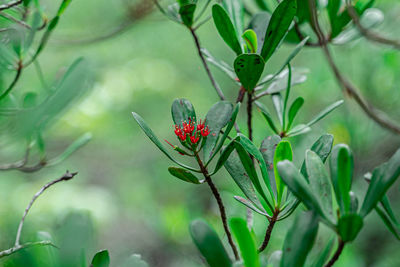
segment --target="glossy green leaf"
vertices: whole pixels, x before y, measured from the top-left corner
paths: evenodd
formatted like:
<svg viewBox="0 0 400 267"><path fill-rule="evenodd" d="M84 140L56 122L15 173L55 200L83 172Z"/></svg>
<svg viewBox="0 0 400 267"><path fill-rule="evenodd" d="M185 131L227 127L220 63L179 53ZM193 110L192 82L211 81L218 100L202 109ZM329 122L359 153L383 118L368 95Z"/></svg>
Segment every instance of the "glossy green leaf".
<svg viewBox="0 0 400 267"><path fill-rule="evenodd" d="M207 222L198 219L191 222L189 230L192 238L195 244L209 265L211 267L228 267L232 266L231 261L222 243L214 229L211 228Z"/></svg>
<svg viewBox="0 0 400 267"><path fill-rule="evenodd" d="M389 161L374 169L369 187L363 202L360 214L364 218L372 209L376 207L377 203L382 199L387 191L400 175L400 148L391 158Z"/></svg>
<svg viewBox="0 0 400 267"><path fill-rule="evenodd" d="M296 5L296 0L283 0L278 6L273 13L270 20L267 30L265 34L265 40L262 48L261 55L264 59L267 62L278 46L286 34L289 28L296 13L297 3Z"/></svg>
<svg viewBox="0 0 400 267"><path fill-rule="evenodd" d="M344 101L343 100L339 100L326 108L319 113L308 123L307 122L307 126L311 127L313 125L326 116L331 112L341 105Z"/></svg>
<svg viewBox="0 0 400 267"><path fill-rule="evenodd" d="M257 36L255 32L253 30L249 29L243 33L242 37L245 41L248 49L250 53L257 53L258 44L257 41Z"/></svg>
<svg viewBox="0 0 400 267"><path fill-rule="evenodd" d="M263 72L265 63L262 57L257 54L242 54L237 57L234 62L234 69L242 85L247 91L252 92L256 86Z"/></svg>
<svg viewBox="0 0 400 267"><path fill-rule="evenodd" d="M276 194L275 174L274 173L274 157L277 145L278 145L281 140L281 137L277 135L272 135L274 136L269 136L263 140L260 147L260 151L263 157L267 167L269 176L274 193Z"/></svg>
<svg viewBox="0 0 400 267"><path fill-rule="evenodd" d="M279 174L277 167L278 162L285 160L287 160L292 161L293 157L293 153L292 151L291 144L287 141L281 141L277 146L275 151L273 163L274 167L274 171L275 179L277 190L277 195L278 205L280 204L282 197L285 185L282 181L282 179Z"/></svg>
<svg viewBox="0 0 400 267"><path fill-rule="evenodd" d="M171 160L180 166L186 169L197 172L201 172L200 171L193 168L185 165L179 162L173 158L161 143L157 137L141 116L134 112L132 112L132 115L143 131L154 144Z"/></svg>
<svg viewBox="0 0 400 267"><path fill-rule="evenodd" d="M267 108L260 102L256 101L255 103L257 106L262 115L266 120L271 129L275 134L279 134L280 133L277 127L276 127L271 115L270 114Z"/></svg>
<svg viewBox="0 0 400 267"><path fill-rule="evenodd" d="M260 267L259 257L255 241L252 236L247 226L246 221L240 218L233 218L229 220L229 225L237 241L244 264L244 266L249 267Z"/></svg>
<svg viewBox="0 0 400 267"><path fill-rule="evenodd" d="M205 121L206 125L208 125L210 133L207 138L203 147L204 162L208 162L211 157L213 153L217 152L213 150L216 146L220 132L230 121L232 116L233 110L233 106L230 102L226 101L221 101L216 103L211 107L206 116Z"/></svg>
<svg viewBox="0 0 400 267"><path fill-rule="evenodd" d="M97 252L93 258L91 263L90 267L108 267L110 263L110 260L109 253L107 250L104 250Z"/></svg>
<svg viewBox="0 0 400 267"><path fill-rule="evenodd" d="M349 213L350 207L350 197L349 193L351 189L353 172L353 158L352 153L350 149L347 145L339 144L341 145L336 145L333 149L330 161L331 179L335 194L337 202L339 206L341 214Z"/></svg>
<svg viewBox="0 0 400 267"><path fill-rule="evenodd" d="M316 196L312 190L304 177L299 172L292 162L286 160L277 163L277 168L281 178L296 197L301 200L308 209L315 211L328 226L333 227L333 223L329 219L325 212L322 208Z"/></svg>
<svg viewBox="0 0 400 267"><path fill-rule="evenodd" d="M289 130L293 123L295 118L298 113L298 112L304 103L304 99L302 97L298 97L292 104L289 109L288 114L288 124L286 129Z"/></svg>
<svg viewBox="0 0 400 267"><path fill-rule="evenodd" d="M184 121L188 122L190 118L191 121L196 121L196 114L193 106L189 100L182 98L180 99L175 99L171 107L171 112L173 120L176 126L177 125L181 125Z"/></svg>
<svg viewBox="0 0 400 267"><path fill-rule="evenodd" d="M175 167L169 167L168 170L170 174L183 181L195 184L200 184L204 182L204 180L200 180L194 175L191 172L181 168Z"/></svg>
<svg viewBox="0 0 400 267"><path fill-rule="evenodd" d="M255 0L255 2L257 5L261 10L270 11L269 7L268 6L265 2L264 0Z"/></svg>
<svg viewBox="0 0 400 267"><path fill-rule="evenodd" d="M251 29L256 33L258 46L257 51L258 54L260 54L264 43L265 33L267 30L268 25L271 17L271 14L267 12L262 12L255 14L252 18L249 24L248 28ZM260 0L258 1L263 1L261 0Z"/></svg>
<svg viewBox="0 0 400 267"><path fill-rule="evenodd" d="M391 205L387 196L388 195L384 195L384 196L381 200L381 202L380 202L384 210L389 217L395 224L400 225L392 209Z"/></svg>
<svg viewBox="0 0 400 267"><path fill-rule="evenodd" d="M351 213L349 213L339 218L338 227L338 232L343 242L350 242L354 240L357 236L363 226L363 220L361 216L357 214Z"/></svg>
<svg viewBox="0 0 400 267"><path fill-rule="evenodd" d="M322 207L329 216L333 219L332 200L332 195L330 181L325 167L319 155L314 152L307 149L305 159L307 174L311 190L312 190L319 199Z"/></svg>
<svg viewBox="0 0 400 267"><path fill-rule="evenodd" d="M212 8L212 15L214 22L215 25L219 33L219 34L228 46L238 55L242 54L242 49L239 41L238 36L231 20L228 14L223 7L217 4L215 4Z"/></svg>
<svg viewBox="0 0 400 267"><path fill-rule="evenodd" d="M235 201L236 200L247 207L255 212L264 216L268 216L266 217L271 218L271 217L260 205L259 207L257 206L253 203L249 201L249 200L239 196L234 196Z"/></svg>
<svg viewBox="0 0 400 267"><path fill-rule="evenodd" d="M342 1L340 0L331 0L330 2L329 0L327 6L328 16L331 28L331 33L333 37L338 35L342 29L341 30L342 26L339 26L340 22L339 21L339 10L342 4ZM346 9L345 12L347 12Z"/></svg>
<svg viewBox="0 0 400 267"><path fill-rule="evenodd" d="M298 124L289 131L287 132L286 136L288 137L292 137L303 134L307 133L311 131L311 128L308 126L304 124Z"/></svg>
<svg viewBox="0 0 400 267"><path fill-rule="evenodd" d="M71 2L71 0L63 0L61 4L57 13L57 16L61 16L65 11L67 7L68 7Z"/></svg>
<svg viewBox="0 0 400 267"><path fill-rule="evenodd" d="M314 244L317 235L318 229L318 217L312 211L308 211L303 213L296 217L296 219L286 235L282 251L283 251L282 259L280 267L285 267L304 266L305 261Z"/></svg>
<svg viewBox="0 0 400 267"><path fill-rule="evenodd" d="M196 4L187 4L180 7L179 12L181 19L184 25L188 26L186 27L191 27L193 24L194 17L194 13L196 9Z"/></svg>
<svg viewBox="0 0 400 267"><path fill-rule="evenodd" d="M241 36L243 32L244 26L243 27L244 19L244 8L243 1L241 0L223 0L222 2L223 6L229 15L229 17L233 19L232 20L237 36ZM240 40L238 41L242 43Z"/></svg>

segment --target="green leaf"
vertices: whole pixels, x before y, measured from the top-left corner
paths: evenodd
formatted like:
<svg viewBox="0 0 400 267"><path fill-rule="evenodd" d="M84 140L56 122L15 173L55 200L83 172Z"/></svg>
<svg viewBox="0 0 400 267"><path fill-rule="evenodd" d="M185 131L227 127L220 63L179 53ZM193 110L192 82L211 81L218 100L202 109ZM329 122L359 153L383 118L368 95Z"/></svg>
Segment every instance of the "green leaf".
<svg viewBox="0 0 400 267"><path fill-rule="evenodd" d="M246 221L240 218L233 218L229 221L229 225L232 230L233 234L235 237L239 246L241 254L244 264L244 266L249 267L259 267L260 265L258 253L255 242L247 226Z"/></svg>
<svg viewBox="0 0 400 267"><path fill-rule="evenodd" d="M242 49L236 31L228 14L225 10L224 8L217 4L215 4L212 8L212 15L214 22L215 25L219 33L219 34L228 46L238 55L242 54Z"/></svg>
<svg viewBox="0 0 400 267"><path fill-rule="evenodd" d="M282 126L283 122L283 102L282 97L280 93L274 93L276 94L272 94L271 96L274 107L279 119L279 121L281 124Z"/></svg>
<svg viewBox="0 0 400 267"><path fill-rule="evenodd" d="M363 220L361 216L357 214L351 213L349 213L339 218L338 227L338 232L343 242L350 242L354 240L357 236L363 226Z"/></svg>
<svg viewBox="0 0 400 267"><path fill-rule="evenodd" d="M347 145L339 144L341 145L336 145L333 149L330 161L331 178L337 202L339 206L342 215L347 213L350 209L350 197L349 193L351 189L353 172L353 158L352 153L350 149Z"/></svg>
<svg viewBox="0 0 400 267"><path fill-rule="evenodd" d="M257 160L261 171L264 182L265 186L266 185L271 197L273 202L274 202L274 196L270 182L270 179L269 179L267 167L262 154L249 138L241 134L239 134L240 139L239 140L240 143L243 148Z"/></svg>
<svg viewBox="0 0 400 267"><path fill-rule="evenodd" d="M304 266L307 257L313 246L318 230L318 217L312 211L308 211L303 213L296 217L296 219L286 235L282 252L283 250L282 260L280 266L285 267Z"/></svg>
<svg viewBox="0 0 400 267"><path fill-rule="evenodd" d="M210 133L207 137L203 148L204 162L208 162L211 157L212 157L213 153L217 153L219 151L213 151L216 146L220 132L230 121L233 113L233 106L230 102L226 101L219 101L212 106L206 115L205 124L208 125Z"/></svg>
<svg viewBox="0 0 400 267"><path fill-rule="evenodd" d="M307 126L311 127L313 125L326 116L331 112L338 107L344 102L343 100L339 100L326 108L318 114L308 123L307 122Z"/></svg>
<svg viewBox="0 0 400 267"><path fill-rule="evenodd" d="M269 7L267 5L264 0L255 0L255 2L257 5L261 10L270 11Z"/></svg>
<svg viewBox="0 0 400 267"><path fill-rule="evenodd" d="M184 168L195 172L200 172L200 171L193 168L185 165L179 162L173 158L161 143L157 137L141 116L134 112L132 112L132 115L143 131L154 144L172 161Z"/></svg>
<svg viewBox="0 0 400 267"><path fill-rule="evenodd" d="M109 253L107 250L104 250L97 252L93 258L90 266L93 267L108 267L110 263L110 260Z"/></svg>
<svg viewBox="0 0 400 267"><path fill-rule="evenodd" d="M289 131L286 134L287 137L292 137L303 134L307 133L312 130L311 129L310 127L304 124L298 124Z"/></svg>
<svg viewBox="0 0 400 267"><path fill-rule="evenodd" d="M168 170L170 174L186 182L192 183L195 184L200 184L204 182L204 178L203 180L200 180L190 172L184 169L176 167L169 167Z"/></svg>
<svg viewBox="0 0 400 267"><path fill-rule="evenodd" d="M72 155L75 152L81 148L89 142L92 138L92 134L90 133L85 133L77 139L71 144L58 156L48 161L47 166L53 166L58 164L62 162Z"/></svg>
<svg viewBox="0 0 400 267"><path fill-rule="evenodd" d="M333 247L335 238L331 238L325 247L324 246L320 253L318 253L311 266L312 267L322 267L324 266L326 261L327 261Z"/></svg>
<svg viewBox="0 0 400 267"><path fill-rule="evenodd" d="M311 210L314 210L328 226L333 227L333 223L329 220L317 198L304 177L299 173L297 169L291 161L286 160L277 163L277 168L281 178L296 197L303 202L306 207Z"/></svg>
<svg viewBox="0 0 400 267"><path fill-rule="evenodd" d="M263 157L267 167L270 181L271 181L271 188L272 186L274 192L276 193L275 175L274 172L274 157L277 145L278 145L281 140L281 137L277 135L272 135L274 136L269 136L263 140L260 147L260 151Z"/></svg>
<svg viewBox="0 0 400 267"><path fill-rule="evenodd" d="M310 150L307 150L305 160L307 172L308 179L309 181L310 187L314 193L318 196L322 207L329 216L333 219L332 202L332 198L331 187L327 171L326 170L324 164L318 154Z"/></svg>
<svg viewBox="0 0 400 267"><path fill-rule="evenodd" d="M278 162L285 160L287 160L292 161L293 155L291 144L287 141L281 141L277 146L275 151L273 163L274 167L274 171L275 179L277 189L277 193L278 207L281 202L282 197L285 185L282 181L282 179L279 174L277 167Z"/></svg>
<svg viewBox="0 0 400 267"><path fill-rule="evenodd" d="M236 83L238 83L236 79L238 77L237 76L233 68L227 63L214 57L209 51L204 48L202 48L201 51L204 56L206 60L212 64L226 74L230 79Z"/></svg>
<svg viewBox="0 0 400 267"><path fill-rule="evenodd" d="M179 14L179 7L180 7L178 3L171 4L170 7L169 5L166 11L160 4L158 0L154 0L154 2L157 7L160 11L162 13L167 17L173 21L178 22L176 23L181 23L181 21L178 15ZM176 10L177 8L178 10Z"/></svg>
<svg viewBox="0 0 400 267"><path fill-rule="evenodd" d="M288 124L286 130L290 130L290 128L292 124L293 123L295 118L298 113L298 112L304 103L304 99L302 97L298 97L292 104L289 109L288 114Z"/></svg>
<svg viewBox="0 0 400 267"><path fill-rule="evenodd" d="M382 199L387 191L400 175L400 148L391 158L389 161L374 169L369 187L363 202L360 214L364 218L372 209L376 207L377 203Z"/></svg>
<svg viewBox="0 0 400 267"><path fill-rule="evenodd" d="M266 120L269 126L274 133L278 134L280 133L276 126L275 125L273 121L272 117L269 112L267 108L261 103L257 101L254 103L257 105L258 109Z"/></svg>
<svg viewBox="0 0 400 267"><path fill-rule="evenodd" d="M64 12L71 2L71 0L63 0L61 4L57 13L57 16L61 16Z"/></svg>
<svg viewBox="0 0 400 267"><path fill-rule="evenodd" d="M399 240L400 240L400 225L396 222L392 220L389 216L385 214L384 209L383 211L380 207L376 206L375 209L378 214L387 227L390 232Z"/></svg>
<svg viewBox="0 0 400 267"><path fill-rule="evenodd" d="M177 125L181 125L181 127L184 121L188 122L190 118L190 120L196 122L196 114L193 106L189 100L182 98L180 99L175 99L171 107L171 112L173 120L176 126Z"/></svg>
<svg viewBox="0 0 400 267"><path fill-rule="evenodd" d="M244 10L243 1L241 0L226 0L222 1L223 6L229 15L233 22L234 27L236 31L236 36L241 36L243 32L244 14Z"/></svg>
<svg viewBox="0 0 400 267"><path fill-rule="evenodd" d="M23 98L23 107L26 108L32 108L36 106L38 101L37 102L38 94L34 92L29 92L25 94Z"/></svg>
<svg viewBox="0 0 400 267"><path fill-rule="evenodd" d="M182 21L185 26L190 27L193 25L194 13L196 9L196 4L186 4L188 5L184 5L179 8L179 13Z"/></svg>
<svg viewBox="0 0 400 267"><path fill-rule="evenodd" d="M258 44L257 41L257 36L255 32L253 30L249 29L243 33L242 37L245 41L250 53L257 53Z"/></svg>
<svg viewBox="0 0 400 267"><path fill-rule="evenodd" d="M278 6L273 13L270 20L267 30L265 34L265 40L262 48L261 55L264 59L267 62L278 46L286 34L289 28L296 13L297 5L295 0L283 0Z"/></svg>
<svg viewBox="0 0 400 267"><path fill-rule="evenodd" d="M342 2L341 0L332 0L328 2L327 8L329 20L331 27L331 34L336 37L341 30L341 26L338 25L339 21L339 10L341 6ZM347 12L347 10L344 11Z"/></svg>
<svg viewBox="0 0 400 267"><path fill-rule="evenodd" d="M349 192L350 198L350 207L349 212L352 213L357 213L358 211L358 199L354 192L352 191Z"/></svg>
<svg viewBox="0 0 400 267"><path fill-rule="evenodd" d="M264 43L265 31L266 33L267 29L271 16L271 14L267 12L262 12L255 14L252 18L249 24L248 28L253 30L256 33L258 46L257 51L258 54L260 54Z"/></svg>
<svg viewBox="0 0 400 267"><path fill-rule="evenodd" d="M271 218L271 216L263 209L261 205L261 203L259 207L258 207L253 203L249 201L249 200L239 196L234 196L234 199L238 201L239 202L257 213L262 214L260 215L267 216L269 218Z"/></svg>
<svg viewBox="0 0 400 267"><path fill-rule="evenodd" d="M264 90L259 93L262 93L269 94L269 95L277 93L287 89L288 81L288 76L289 74L288 69L283 69L283 70L275 75L268 75L262 79L260 83L258 83L257 89L261 89L263 85L270 82L270 85ZM291 83L291 87L303 83L307 80L307 78L306 74L308 70L299 68L293 68L292 71Z"/></svg>
<svg viewBox="0 0 400 267"><path fill-rule="evenodd" d="M192 238L195 244L207 262L211 267L228 267L232 266L231 261L223 245L216 232L203 220L198 219L191 222L189 230Z"/></svg>
<svg viewBox="0 0 400 267"><path fill-rule="evenodd" d="M235 59L234 64L234 68L237 75L242 85L248 92L252 92L256 86L263 72L265 64L263 58L257 54L241 54Z"/></svg>

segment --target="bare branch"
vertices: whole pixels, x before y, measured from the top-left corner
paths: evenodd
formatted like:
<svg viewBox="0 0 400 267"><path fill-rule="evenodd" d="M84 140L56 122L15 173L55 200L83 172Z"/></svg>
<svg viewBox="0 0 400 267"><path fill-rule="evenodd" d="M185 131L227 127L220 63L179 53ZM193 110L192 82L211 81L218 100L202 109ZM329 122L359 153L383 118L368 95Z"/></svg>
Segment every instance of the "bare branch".
<svg viewBox="0 0 400 267"><path fill-rule="evenodd" d="M389 39L382 36L366 28L361 24L360 19L356 11L352 5L347 1L347 10L349 15L352 19L355 25L361 34L366 38L374 42L390 46L396 49L400 50L400 42L399 40Z"/></svg>
<svg viewBox="0 0 400 267"><path fill-rule="evenodd" d="M12 90L18 81L21 75L23 67L22 61L20 59L18 62L17 72L13 80L9 86L0 96L0 101L6 97Z"/></svg>
<svg viewBox="0 0 400 267"><path fill-rule="evenodd" d="M16 1L11 2L1 5L0 6L0 11L3 10L5 10L18 5L22 3L24 1L22 0L18 0Z"/></svg>
<svg viewBox="0 0 400 267"><path fill-rule="evenodd" d="M14 253L20 250L36 246L50 246L57 247L49 241L40 241L38 242L29 242L22 245L12 247L12 248L5 250L0 252L0 258L7 256L9 256Z"/></svg>

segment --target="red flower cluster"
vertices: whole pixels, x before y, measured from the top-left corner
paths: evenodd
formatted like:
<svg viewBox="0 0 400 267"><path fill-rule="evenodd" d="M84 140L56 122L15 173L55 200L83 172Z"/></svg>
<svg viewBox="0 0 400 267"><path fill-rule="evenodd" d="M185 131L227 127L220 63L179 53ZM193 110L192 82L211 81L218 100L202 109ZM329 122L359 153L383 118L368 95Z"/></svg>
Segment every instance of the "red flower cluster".
<svg viewBox="0 0 400 267"><path fill-rule="evenodd" d="M174 131L177 136L180 140L181 142L185 142L188 138L193 145L197 144L201 138L201 137L206 138L209 134L209 130L208 126L205 125L205 121L200 120L197 124L193 121L190 118L188 123L186 121L182 123L182 127L179 125L175 125L175 129Z"/></svg>

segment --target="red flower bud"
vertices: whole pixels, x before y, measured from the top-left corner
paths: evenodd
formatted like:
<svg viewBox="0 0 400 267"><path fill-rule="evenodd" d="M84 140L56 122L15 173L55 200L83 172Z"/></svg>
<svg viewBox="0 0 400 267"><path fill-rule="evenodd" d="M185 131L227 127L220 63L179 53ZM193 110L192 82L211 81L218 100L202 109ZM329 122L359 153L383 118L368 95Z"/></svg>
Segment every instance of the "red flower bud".
<svg viewBox="0 0 400 267"><path fill-rule="evenodd" d="M199 124L197 126L197 130L200 131L205 127L204 121L203 123L201 119L200 118Z"/></svg>
<svg viewBox="0 0 400 267"><path fill-rule="evenodd" d="M204 137L208 136L210 132L209 129L209 128L207 125L205 128L200 131L201 135Z"/></svg>
<svg viewBox="0 0 400 267"><path fill-rule="evenodd" d="M189 123L183 122L183 131L188 134L191 134L193 131L195 127L193 121L192 123L190 119L189 118Z"/></svg>
<svg viewBox="0 0 400 267"><path fill-rule="evenodd" d="M178 136L183 143L186 139L186 133L182 133L182 134Z"/></svg>
<svg viewBox="0 0 400 267"><path fill-rule="evenodd" d="M190 136L190 141L193 143L191 144L196 144L199 140L200 137L196 137L196 133L194 136Z"/></svg>
<svg viewBox="0 0 400 267"><path fill-rule="evenodd" d="M177 136L178 136L182 135L182 130L180 126L176 125L175 126L175 130L174 131Z"/></svg>

